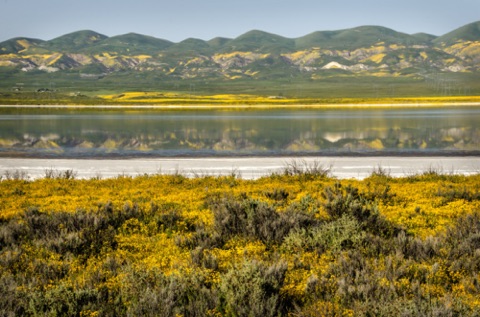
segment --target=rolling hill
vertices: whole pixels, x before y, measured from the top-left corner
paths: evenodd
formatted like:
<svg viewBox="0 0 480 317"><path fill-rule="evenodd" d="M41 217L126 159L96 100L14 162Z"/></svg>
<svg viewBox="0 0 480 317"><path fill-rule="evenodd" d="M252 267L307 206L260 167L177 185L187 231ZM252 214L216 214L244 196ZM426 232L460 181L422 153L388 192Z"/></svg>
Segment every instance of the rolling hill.
<svg viewBox="0 0 480 317"><path fill-rule="evenodd" d="M295 41L278 35L273 34L258 30L252 30L228 42L224 45L222 50L223 52L242 51L248 51L270 53L276 52L291 51L295 49Z"/></svg>
<svg viewBox="0 0 480 317"><path fill-rule="evenodd" d="M1 54L19 54L23 52L31 47L40 47L45 41L37 39L26 38L22 37L17 37L19 38L14 38L1 43L0 42L0 46Z"/></svg>
<svg viewBox="0 0 480 317"><path fill-rule="evenodd" d="M42 46L47 49L52 51L67 52L77 52L92 46L99 42L108 38L108 37L102 34L89 30L83 30L63 35L49 41L44 42Z"/></svg>
<svg viewBox="0 0 480 317"><path fill-rule="evenodd" d="M425 42L415 36L402 33L383 27L377 26L362 26L360 27L337 31L320 31L312 33L300 38L296 39L296 47L299 48L322 47L330 49L344 49L351 50L362 47L369 47L379 43L386 45L393 44L402 44L406 43L413 44L425 44Z"/></svg>
<svg viewBox="0 0 480 317"><path fill-rule="evenodd" d="M258 30L252 30L233 39L218 37L208 41L192 38L176 43L154 37L133 33L109 37L93 31L87 30L70 33L48 41L19 37L0 43L0 88L7 89L17 83L51 81L67 81L72 85L86 79L97 82L88 85L99 87L106 84L120 86L130 82L142 82L144 86L155 87L159 85L176 87L187 81L217 86L233 82L250 82L267 80L269 85L276 82L283 82L291 84L338 78L416 78L425 82L433 81L433 86L447 86L439 78L439 74L453 74L453 79L462 76L477 76L480 70L480 21L459 28L439 37L425 33L405 34L382 26L363 26L342 30L314 32L298 38L289 38Z"/></svg>
<svg viewBox="0 0 480 317"><path fill-rule="evenodd" d="M168 48L175 44L169 41L134 33L129 33L123 35L115 36L108 38L85 49L85 52L92 53L102 53L106 52L126 55L143 54L154 54L157 52Z"/></svg>
<svg viewBox="0 0 480 317"><path fill-rule="evenodd" d="M471 23L461 27L446 34L437 38L432 41L435 45L452 45L460 41L479 41L480 37L480 21Z"/></svg>

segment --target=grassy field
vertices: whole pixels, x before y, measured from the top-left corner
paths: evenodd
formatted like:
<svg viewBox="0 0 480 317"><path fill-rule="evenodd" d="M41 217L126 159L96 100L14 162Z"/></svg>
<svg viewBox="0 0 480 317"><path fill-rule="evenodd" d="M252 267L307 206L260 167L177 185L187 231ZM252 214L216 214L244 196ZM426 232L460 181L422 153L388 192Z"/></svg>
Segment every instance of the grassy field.
<svg viewBox="0 0 480 317"><path fill-rule="evenodd" d="M123 104L221 104L225 105L244 104L269 104L276 105L366 103L386 103L441 102L445 100L453 102L477 102L480 95L480 78L478 74L464 73L435 74L435 80L420 76L386 77L342 75L336 74L316 79L274 77L270 79L252 80L210 80L190 79L182 80L168 79L156 80L154 74L143 74L132 81L132 74L123 74L119 72L100 79L78 79L78 73L63 73L57 76L53 74L18 74L7 76L0 81L0 104Z"/></svg>
<svg viewBox="0 0 480 317"><path fill-rule="evenodd" d="M339 180L329 177L328 171L319 166L304 167L291 165L281 174L250 181L233 176L188 178L181 175L124 177L109 179L76 180L72 171L47 171L44 179L28 182L20 172L3 175L0 187L0 315L45 316L252 316L477 316L480 309L479 241L480 225L480 176L442 175L433 170L403 178L392 178L380 167L364 180Z"/></svg>
<svg viewBox="0 0 480 317"><path fill-rule="evenodd" d="M403 105L407 106L420 104L429 105L479 104L480 96L475 95L469 96L444 96L392 97L324 98L291 98L280 96L265 96L242 94L193 95L188 93L143 91L114 92L108 91L101 91L98 95L70 94L66 95L60 92L25 92L5 93L1 95L0 104L7 105L69 105L102 106L120 105L125 106L143 106L147 105L160 106L177 106L214 108L219 106L244 107L287 107L294 106L313 107L332 106Z"/></svg>

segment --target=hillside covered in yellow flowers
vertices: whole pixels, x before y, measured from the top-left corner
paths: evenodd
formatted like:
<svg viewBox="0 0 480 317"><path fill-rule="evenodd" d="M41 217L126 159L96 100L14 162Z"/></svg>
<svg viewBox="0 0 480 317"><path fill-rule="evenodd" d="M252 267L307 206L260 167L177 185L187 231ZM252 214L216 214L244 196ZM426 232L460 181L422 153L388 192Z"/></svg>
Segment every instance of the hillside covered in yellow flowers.
<svg viewBox="0 0 480 317"><path fill-rule="evenodd" d="M50 40L35 39L21 36L0 42L0 104L10 105L115 104L222 104L234 105L245 102L249 104L326 104L333 98L335 104L346 99L374 99L373 103L383 103L385 99L435 97L461 97L473 98L480 95L480 20L438 36L423 33L407 34L385 27L368 25L345 29L316 31L296 38L287 37L259 30L252 30L233 38L218 37L208 40L189 38L177 43L137 33L109 36L90 30L75 31ZM235 95L240 98L209 98L223 95ZM140 95L130 94L136 92L147 93ZM252 96L243 101L245 95Z"/></svg>
<svg viewBox="0 0 480 317"><path fill-rule="evenodd" d="M235 176L187 178L181 175L153 175L82 180L74 178L72 172L50 173L45 178L33 181L24 179L20 173L4 175L0 185L0 316L328 316L478 316L480 303L480 176L443 175L434 171L402 178L393 178L380 168L364 180L337 180L321 169L287 169L285 173L254 180L243 180Z"/></svg>

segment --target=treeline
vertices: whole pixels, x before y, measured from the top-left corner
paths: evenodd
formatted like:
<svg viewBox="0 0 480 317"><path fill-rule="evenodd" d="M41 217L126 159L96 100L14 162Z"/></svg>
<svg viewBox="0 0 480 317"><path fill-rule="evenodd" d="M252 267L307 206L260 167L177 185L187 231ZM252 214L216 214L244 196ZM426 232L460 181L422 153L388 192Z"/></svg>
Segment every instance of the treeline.
<svg viewBox="0 0 480 317"><path fill-rule="evenodd" d="M478 316L480 308L480 214L477 208L480 202L478 176L413 175L410 179L394 179L380 172L363 181L337 181L312 169L306 174L291 168L289 175L273 176L255 181L246 181L233 177L187 179L182 176L146 176L105 180L79 180L63 177L31 181L16 179L2 181L1 209L17 198L26 202L18 212L0 217L0 311L1 316L415 316ZM418 189L429 199L425 204L437 206L427 215L420 195L413 211L428 222L434 212L446 207L463 209L452 211L451 220L433 234L422 236L407 219L402 223L389 213L394 207L405 214L413 207L399 187L412 195ZM94 200L94 206L87 208L79 202L54 209L42 206L41 201L64 194ZM94 191L101 192L106 188L121 195L99 204ZM148 195L136 196L148 189Z"/></svg>

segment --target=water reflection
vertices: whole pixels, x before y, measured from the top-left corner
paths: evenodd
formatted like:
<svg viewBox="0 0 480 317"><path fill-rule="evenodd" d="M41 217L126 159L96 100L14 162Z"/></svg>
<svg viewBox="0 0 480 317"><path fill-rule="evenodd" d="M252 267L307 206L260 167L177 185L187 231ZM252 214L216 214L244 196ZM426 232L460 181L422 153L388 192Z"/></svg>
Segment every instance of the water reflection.
<svg viewBox="0 0 480 317"><path fill-rule="evenodd" d="M188 156L209 155L299 155L387 154L398 155L409 153L417 155L450 153L455 154L477 154L480 149L480 109L470 107L447 109L366 110L298 111L279 110L263 111L200 111L163 112L147 111L138 112L108 111L89 112L81 111L42 111L23 113L5 113L0 115L0 155L57 156L102 156L107 155L165 156L184 155Z"/></svg>

